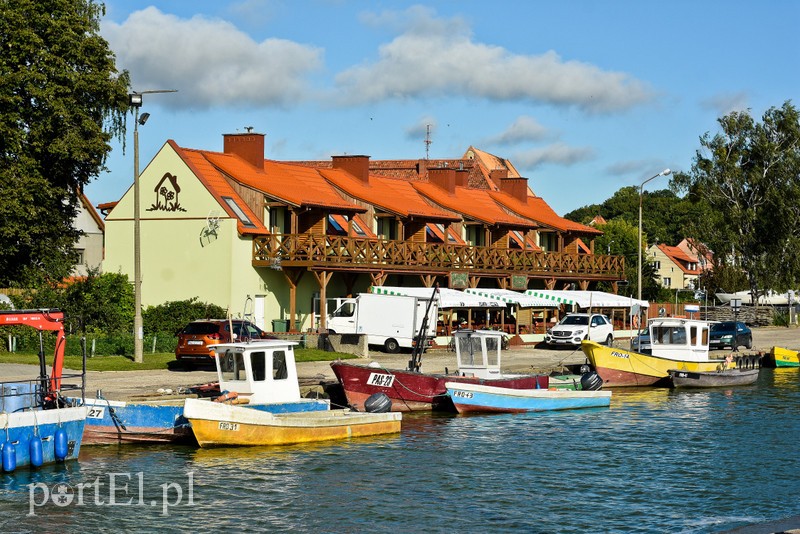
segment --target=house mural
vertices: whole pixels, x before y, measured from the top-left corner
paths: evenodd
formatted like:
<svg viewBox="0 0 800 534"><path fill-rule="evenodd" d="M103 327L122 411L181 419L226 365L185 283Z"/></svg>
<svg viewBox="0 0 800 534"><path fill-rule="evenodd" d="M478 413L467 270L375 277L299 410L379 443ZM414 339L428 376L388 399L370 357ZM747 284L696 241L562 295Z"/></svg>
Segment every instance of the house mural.
<svg viewBox="0 0 800 534"><path fill-rule="evenodd" d="M154 189L155 197L155 202L145 211L178 211L185 212L186 210L180 206L179 194L181 190L177 180L177 176L167 172L156 185Z"/></svg>

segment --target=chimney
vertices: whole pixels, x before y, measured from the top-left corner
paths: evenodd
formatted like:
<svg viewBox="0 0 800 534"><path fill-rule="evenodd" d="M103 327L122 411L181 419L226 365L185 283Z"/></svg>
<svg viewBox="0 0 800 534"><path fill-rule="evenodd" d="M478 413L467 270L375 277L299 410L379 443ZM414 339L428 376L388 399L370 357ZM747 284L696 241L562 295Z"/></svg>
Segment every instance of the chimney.
<svg viewBox="0 0 800 534"><path fill-rule="evenodd" d="M503 177L500 181L500 189L501 191L510 195L523 203L527 203L528 190L527 183L527 178L521 177L515 178Z"/></svg>
<svg viewBox="0 0 800 534"><path fill-rule="evenodd" d="M508 176L508 169L502 168L504 169L495 169L490 172L490 178L499 186L502 179L507 178Z"/></svg>
<svg viewBox="0 0 800 534"><path fill-rule="evenodd" d="M365 155L351 155L346 156L332 156L332 167L335 169L339 169L344 170L358 179L365 184L369 184L369 165L370 157Z"/></svg>
<svg viewBox="0 0 800 534"><path fill-rule="evenodd" d="M252 165L260 169L264 169L265 151L265 134L254 133L248 132L249 133L223 134L224 144L224 153L237 155Z"/></svg>
<svg viewBox="0 0 800 534"><path fill-rule="evenodd" d="M448 192L450 194L454 194L456 181L456 170L448 167L437 167L433 168L429 168L428 173L429 181Z"/></svg>
<svg viewBox="0 0 800 534"><path fill-rule="evenodd" d="M455 185L461 187L468 187L468 179L470 172L468 169L458 169L456 172Z"/></svg>
<svg viewBox="0 0 800 534"><path fill-rule="evenodd" d="M426 175L427 169L428 160L420 159L416 165L417 175L417 179L420 180Z"/></svg>

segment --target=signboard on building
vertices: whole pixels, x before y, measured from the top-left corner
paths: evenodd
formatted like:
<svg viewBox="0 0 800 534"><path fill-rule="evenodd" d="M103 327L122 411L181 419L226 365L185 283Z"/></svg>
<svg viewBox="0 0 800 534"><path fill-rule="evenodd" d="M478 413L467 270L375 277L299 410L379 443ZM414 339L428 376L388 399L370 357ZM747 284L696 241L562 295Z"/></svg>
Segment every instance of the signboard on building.
<svg viewBox="0 0 800 534"><path fill-rule="evenodd" d="M528 279L526 275L511 275L511 290L526 290L528 283Z"/></svg>
<svg viewBox="0 0 800 534"><path fill-rule="evenodd" d="M449 287L453 289L465 289L470 286L468 286L468 274L465 272L461 272L451 271L449 274Z"/></svg>

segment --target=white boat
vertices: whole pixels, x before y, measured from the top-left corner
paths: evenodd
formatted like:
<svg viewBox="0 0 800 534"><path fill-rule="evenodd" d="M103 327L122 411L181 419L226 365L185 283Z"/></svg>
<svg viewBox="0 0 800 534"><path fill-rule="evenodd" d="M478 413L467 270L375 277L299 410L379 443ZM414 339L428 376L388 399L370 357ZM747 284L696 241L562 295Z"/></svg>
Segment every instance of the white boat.
<svg viewBox="0 0 800 534"><path fill-rule="evenodd" d="M795 292L777 293L771 290L768 290L758 297L758 305L784 306L789 304L790 295L795 302L797 300L794 298ZM753 305L752 293L748 290L732 293L720 292L714 293L718 300L724 305L730 304L730 300L739 299L742 305Z"/></svg>
<svg viewBox="0 0 800 534"><path fill-rule="evenodd" d="M232 445L279 445L400 432L402 413L364 413L347 410L330 410L329 402L325 400L327 409L308 412L273 413L265 408L278 403L301 402L294 352L296 342L281 340L256 340L248 342L219 344L214 346L220 388L224 393L220 402L203 399L188 399L184 401L183 415L189 422L196 440L201 447ZM389 403L387 398L383 406L388 409Z"/></svg>

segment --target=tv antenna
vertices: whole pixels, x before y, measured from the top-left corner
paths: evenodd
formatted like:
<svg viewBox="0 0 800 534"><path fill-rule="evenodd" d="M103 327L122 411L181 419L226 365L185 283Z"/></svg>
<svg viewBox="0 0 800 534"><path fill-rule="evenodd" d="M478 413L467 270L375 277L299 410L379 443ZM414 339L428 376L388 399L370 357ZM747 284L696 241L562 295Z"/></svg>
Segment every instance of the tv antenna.
<svg viewBox="0 0 800 534"><path fill-rule="evenodd" d="M425 144L425 149L426 155L425 159L428 160L429 158L429 149L432 142L431 137L431 125L427 123L426 128L426 137L424 142Z"/></svg>

